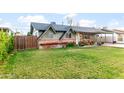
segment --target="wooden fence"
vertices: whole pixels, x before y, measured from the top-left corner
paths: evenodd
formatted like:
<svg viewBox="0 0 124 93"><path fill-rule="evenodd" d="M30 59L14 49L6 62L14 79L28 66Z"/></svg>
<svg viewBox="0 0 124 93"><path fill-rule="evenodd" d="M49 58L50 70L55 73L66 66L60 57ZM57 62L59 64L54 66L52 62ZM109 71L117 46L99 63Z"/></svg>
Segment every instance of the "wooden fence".
<svg viewBox="0 0 124 93"><path fill-rule="evenodd" d="M15 36L14 39L14 49L19 50L31 49L35 49L38 48L37 37L35 36Z"/></svg>

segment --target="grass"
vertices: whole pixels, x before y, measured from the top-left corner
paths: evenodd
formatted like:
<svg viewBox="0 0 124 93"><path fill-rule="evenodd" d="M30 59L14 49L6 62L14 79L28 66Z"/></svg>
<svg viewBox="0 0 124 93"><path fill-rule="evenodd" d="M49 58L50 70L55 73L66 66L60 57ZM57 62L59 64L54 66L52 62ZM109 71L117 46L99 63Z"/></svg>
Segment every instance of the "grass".
<svg viewBox="0 0 124 93"><path fill-rule="evenodd" d="M124 49L120 48L100 47L95 47L93 48L74 48L58 49L38 50L33 50L21 51L14 54L9 57L7 62L3 64L0 68L1 72L0 74L0 78L26 78L35 79L39 78L48 79L81 79L79 78L88 79L96 79L101 78L99 79L114 78L124 78Z"/></svg>

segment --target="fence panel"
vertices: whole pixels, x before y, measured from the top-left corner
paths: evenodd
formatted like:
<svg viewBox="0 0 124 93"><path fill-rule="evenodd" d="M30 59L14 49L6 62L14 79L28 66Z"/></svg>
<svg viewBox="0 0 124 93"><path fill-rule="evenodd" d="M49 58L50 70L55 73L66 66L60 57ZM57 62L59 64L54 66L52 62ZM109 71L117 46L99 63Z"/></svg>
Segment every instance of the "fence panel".
<svg viewBox="0 0 124 93"><path fill-rule="evenodd" d="M37 37L35 36L15 36L14 39L14 49L19 50L31 49L35 49L38 48L37 39Z"/></svg>

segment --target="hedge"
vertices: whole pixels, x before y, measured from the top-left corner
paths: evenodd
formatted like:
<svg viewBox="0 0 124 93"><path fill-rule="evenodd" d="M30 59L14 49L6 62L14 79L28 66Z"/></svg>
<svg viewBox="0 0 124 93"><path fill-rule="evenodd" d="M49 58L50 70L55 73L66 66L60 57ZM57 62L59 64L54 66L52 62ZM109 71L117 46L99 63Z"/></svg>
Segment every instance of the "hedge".
<svg viewBox="0 0 124 93"><path fill-rule="evenodd" d="M9 36L6 32L0 31L0 61L4 61L7 57L8 53L10 53L13 49L14 45L13 47L14 44L13 43L13 35L11 35Z"/></svg>

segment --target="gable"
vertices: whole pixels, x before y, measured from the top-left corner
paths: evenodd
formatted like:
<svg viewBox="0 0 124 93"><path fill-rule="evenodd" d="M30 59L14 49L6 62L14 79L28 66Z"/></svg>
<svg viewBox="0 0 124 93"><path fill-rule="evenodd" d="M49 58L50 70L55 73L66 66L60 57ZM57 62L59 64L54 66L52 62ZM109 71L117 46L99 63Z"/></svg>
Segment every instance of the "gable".
<svg viewBox="0 0 124 93"><path fill-rule="evenodd" d="M51 28L43 35L42 39L43 38L54 38L55 33L54 32Z"/></svg>
<svg viewBox="0 0 124 93"><path fill-rule="evenodd" d="M54 28L50 26L46 31L41 34L41 36L39 36L39 38L44 39L58 39L62 36L64 32L57 31L57 32L53 29Z"/></svg>
<svg viewBox="0 0 124 93"><path fill-rule="evenodd" d="M75 37L76 34L74 30L70 27L66 33L65 33L61 39L64 38L69 38L71 36L68 35L71 35L73 37Z"/></svg>
<svg viewBox="0 0 124 93"><path fill-rule="evenodd" d="M51 26L48 30L50 30L47 32L51 32L56 33L56 32Z"/></svg>
<svg viewBox="0 0 124 93"><path fill-rule="evenodd" d="M38 38L42 38L47 32L52 31L54 32L52 33L56 33L55 29L50 25L49 25L47 29L41 34L40 34Z"/></svg>
<svg viewBox="0 0 124 93"><path fill-rule="evenodd" d="M66 32L65 38L71 38L75 37L76 33L74 31L70 30L67 34Z"/></svg>

